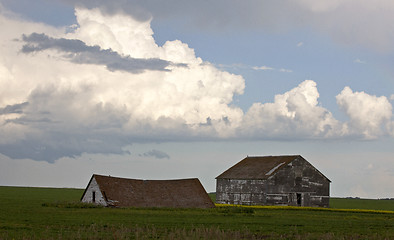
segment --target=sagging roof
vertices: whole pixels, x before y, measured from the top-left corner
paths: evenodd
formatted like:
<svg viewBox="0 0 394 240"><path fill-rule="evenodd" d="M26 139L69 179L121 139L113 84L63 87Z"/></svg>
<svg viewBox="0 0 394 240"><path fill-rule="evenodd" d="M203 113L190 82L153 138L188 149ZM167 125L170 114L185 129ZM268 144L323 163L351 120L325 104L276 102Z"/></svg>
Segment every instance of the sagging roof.
<svg viewBox="0 0 394 240"><path fill-rule="evenodd" d="M101 175L93 175L98 184L103 195L106 199L107 203L112 206L127 207L127 206L138 207L160 207L183 208L209 208L216 207L197 178L172 180L145 180L121 178Z"/></svg>
<svg viewBox="0 0 394 240"><path fill-rule="evenodd" d="M286 156L265 156L247 157L236 164L215 178L218 179L267 179L271 176L275 174L278 170L285 166L292 161L300 157L303 158L299 155L288 155Z"/></svg>

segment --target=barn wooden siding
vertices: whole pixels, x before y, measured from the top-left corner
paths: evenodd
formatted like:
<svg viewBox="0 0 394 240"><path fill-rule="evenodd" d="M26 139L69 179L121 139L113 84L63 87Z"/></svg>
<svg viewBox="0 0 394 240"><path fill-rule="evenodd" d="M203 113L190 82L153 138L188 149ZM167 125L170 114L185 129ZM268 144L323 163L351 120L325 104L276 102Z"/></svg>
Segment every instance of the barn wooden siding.
<svg viewBox="0 0 394 240"><path fill-rule="evenodd" d="M106 206L108 205L106 200L103 195L97 182L95 178L91 178L91 179L82 197L81 202L90 203L95 203L99 205ZM94 198L93 196L94 194Z"/></svg>
<svg viewBox="0 0 394 240"><path fill-rule="evenodd" d="M241 179L242 173L241 169L244 165L252 170L253 161L236 165L228 172L217 177L216 202L224 204L263 205L307 206L324 207L329 207L329 196L330 180L327 178L301 156L287 156L284 158L270 159L272 160L267 169L265 166L265 171L259 173L258 178L254 179L254 176L245 174L245 179ZM238 178L231 178L231 175L236 175ZM259 168L257 165L254 169Z"/></svg>

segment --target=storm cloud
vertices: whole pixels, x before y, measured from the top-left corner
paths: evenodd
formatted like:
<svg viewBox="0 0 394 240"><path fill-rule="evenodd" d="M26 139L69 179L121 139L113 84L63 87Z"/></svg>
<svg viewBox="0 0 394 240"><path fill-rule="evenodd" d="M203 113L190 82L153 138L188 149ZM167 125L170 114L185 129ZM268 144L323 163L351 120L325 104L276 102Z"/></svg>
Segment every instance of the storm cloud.
<svg viewBox="0 0 394 240"><path fill-rule="evenodd" d="M21 113L23 112L23 108L27 106L28 104L28 102L25 102L23 103L11 105L7 105L6 107L2 108L0 108L0 115L7 114L17 113Z"/></svg>
<svg viewBox="0 0 394 240"><path fill-rule="evenodd" d="M22 40L27 43L22 47L21 52L26 53L31 53L38 52L50 49L54 49L64 53L66 53L62 56L76 64L89 64L104 65L111 71L121 70L133 73L140 73L146 70L169 71L166 67L174 64L171 62L159 59L142 59L132 58L129 56L122 56L116 52L115 52L110 49L102 49L98 46L87 46L83 41L76 39L70 39L60 38L58 39L50 37L43 33L33 33L29 35L23 35ZM178 66L187 66L184 64L178 64Z"/></svg>
<svg viewBox="0 0 394 240"><path fill-rule="evenodd" d="M302 29L311 28L343 44L350 45L361 45L377 51L394 51L394 34L391 30L394 26L394 17L391 13L394 9L394 3L389 0L370 1L366 0L322 0L318 1L310 0L286 0L282 1L254 0L247 2L236 0L199 1L181 0L162 1L152 0L139 1L135 0L117 0L108 2L103 0L62 0L63 2L92 9L98 7L107 14L115 15L120 12L128 14L140 21L147 21L153 17L158 20L170 23L176 22L187 31L208 31L212 33L218 33L231 31L235 29L239 31L257 30L261 29L276 32L291 31L298 28Z"/></svg>
<svg viewBox="0 0 394 240"><path fill-rule="evenodd" d="M167 41L159 47L154 38L150 20L142 21L123 13L109 14L99 9L75 8L78 27L72 32L65 32L49 26L12 19L0 15L0 27L5 31L0 37L1 42L0 49L4 55L0 62L0 153L13 158L23 158L51 162L63 157L75 157L85 153L100 154L128 154L127 147L136 143L204 141L215 140L263 140L336 139L341 138L364 139L376 138L393 134L392 107L387 98L356 92L346 88L337 96L337 103L349 119L345 122L338 121L319 101L318 85L312 80L300 81L287 90L276 94L272 102L255 102L245 112L234 102L234 96L243 94L245 87L244 77L220 69L195 55L195 50L180 40ZM155 150L141 154L148 157L165 158L170 155ZM365 105L367 112L358 111L360 105ZM22 36L22 41L14 41Z"/></svg>

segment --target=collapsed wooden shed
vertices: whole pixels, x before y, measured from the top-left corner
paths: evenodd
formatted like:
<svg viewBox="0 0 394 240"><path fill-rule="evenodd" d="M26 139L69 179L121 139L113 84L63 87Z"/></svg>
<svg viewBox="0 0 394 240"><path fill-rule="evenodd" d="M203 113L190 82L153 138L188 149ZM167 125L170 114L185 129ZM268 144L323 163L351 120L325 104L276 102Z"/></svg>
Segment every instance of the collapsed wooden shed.
<svg viewBox="0 0 394 240"><path fill-rule="evenodd" d="M216 189L216 202L224 204L259 205L276 205L299 206L329 207L330 180L301 156L299 155L292 155L290 156L267 156L247 157L216 177L217 182Z"/></svg>
<svg viewBox="0 0 394 240"><path fill-rule="evenodd" d="M81 201L88 203L93 203L105 206L118 207L158 207L181 208L211 208L215 206L200 182L197 178L170 180L149 180L131 179L107 176L93 174L82 196Z"/></svg>

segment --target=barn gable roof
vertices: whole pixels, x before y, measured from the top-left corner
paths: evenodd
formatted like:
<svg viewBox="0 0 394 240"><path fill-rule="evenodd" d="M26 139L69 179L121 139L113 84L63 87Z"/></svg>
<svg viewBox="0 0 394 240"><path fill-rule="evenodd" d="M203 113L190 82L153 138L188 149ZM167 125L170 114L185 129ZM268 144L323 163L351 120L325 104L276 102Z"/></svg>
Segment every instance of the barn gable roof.
<svg viewBox="0 0 394 240"><path fill-rule="evenodd" d="M261 180L267 179L289 163L298 158L301 158L307 162L302 156L298 155L286 155L284 156L259 156L247 157L242 160L215 178L218 179L263 179ZM321 175L329 181L329 179L316 169Z"/></svg>
<svg viewBox="0 0 394 240"><path fill-rule="evenodd" d="M200 182L197 178L170 180L149 180L131 179L107 176L99 175L94 174L92 178L94 177L105 199L110 206L119 206L124 207L128 206L137 207L165 207L188 208L209 208L215 206Z"/></svg>

